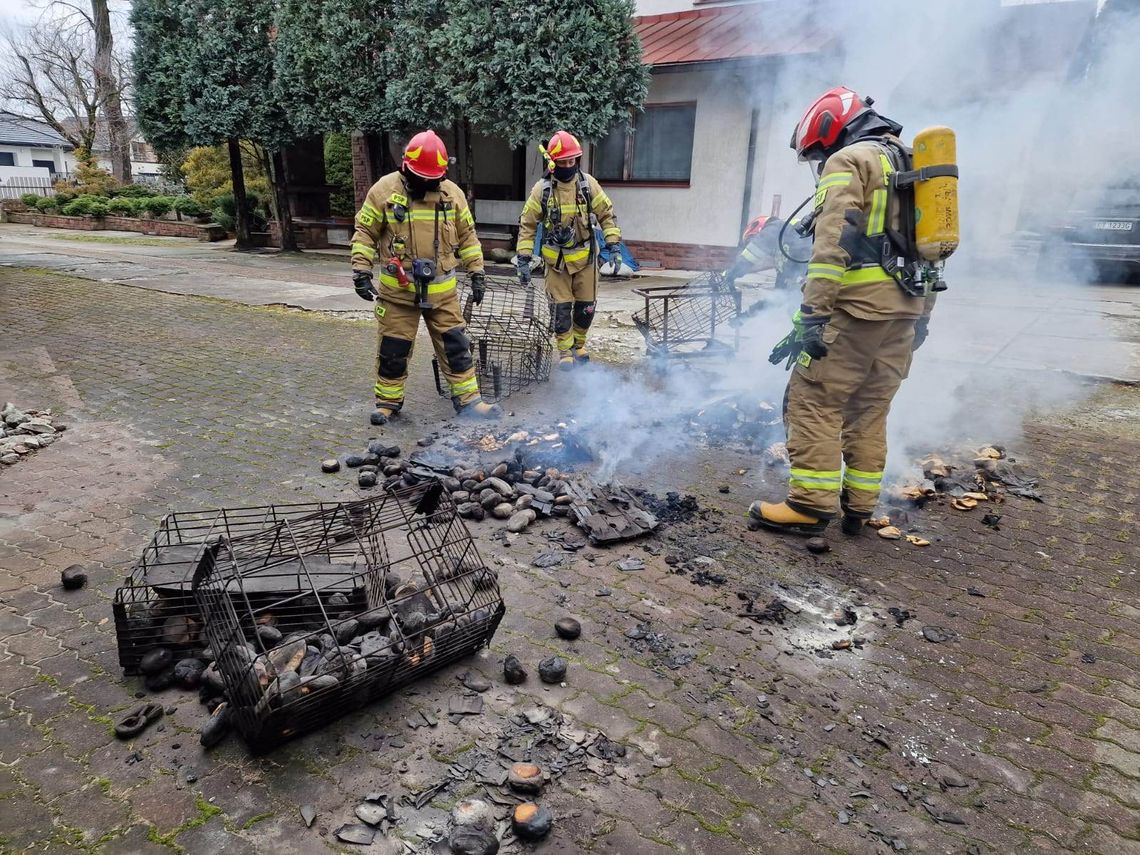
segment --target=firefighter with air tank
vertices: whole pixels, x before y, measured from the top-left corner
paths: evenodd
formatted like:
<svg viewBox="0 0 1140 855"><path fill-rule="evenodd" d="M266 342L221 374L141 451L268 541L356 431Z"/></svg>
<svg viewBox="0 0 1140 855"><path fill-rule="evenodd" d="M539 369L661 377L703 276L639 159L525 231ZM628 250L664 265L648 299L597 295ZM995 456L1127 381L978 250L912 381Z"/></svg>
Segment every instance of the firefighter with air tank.
<svg viewBox="0 0 1140 855"><path fill-rule="evenodd" d="M614 216L612 202L594 177L580 170L582 148L577 138L561 129L553 135L543 153L547 161L547 173L534 186L521 214L516 250L519 282L527 285L531 280L531 264L538 228L542 227L541 255L545 264L545 283L552 310L553 323L560 368L571 369L577 363L588 361L587 335L594 316L598 281L596 225L600 228L604 243L612 249L621 241L621 233Z"/></svg>
<svg viewBox="0 0 1140 855"><path fill-rule="evenodd" d="M748 512L754 526L806 535L819 534L841 508L843 533L857 536L877 505L886 457L886 421L891 402L910 367L913 353L925 340L936 293L946 288L940 277L942 262L958 247L957 180L953 132L948 128L929 128L916 136L912 150L900 142L901 125L872 110L872 102L841 86L825 93L806 110L791 141L800 159L813 163L819 177L805 231L814 236L800 307L794 317L794 331L772 351L773 363L788 357L794 364L786 395L785 422L791 467L786 501L778 503L754 502Z"/></svg>
<svg viewBox="0 0 1140 855"><path fill-rule="evenodd" d="M400 169L384 176L371 187L358 214L351 248L354 288L361 298L374 302L378 328L378 377L375 386L375 408L369 421L381 426L403 409L409 362L422 315L457 411L461 416L496 417L501 409L481 399L465 323L456 292L456 268L461 262L469 272L474 302L480 303L485 291L484 260L473 217L462 189L446 178L449 159L444 143L431 129L414 135L405 148ZM379 291L373 281L376 267L380 282Z"/></svg>

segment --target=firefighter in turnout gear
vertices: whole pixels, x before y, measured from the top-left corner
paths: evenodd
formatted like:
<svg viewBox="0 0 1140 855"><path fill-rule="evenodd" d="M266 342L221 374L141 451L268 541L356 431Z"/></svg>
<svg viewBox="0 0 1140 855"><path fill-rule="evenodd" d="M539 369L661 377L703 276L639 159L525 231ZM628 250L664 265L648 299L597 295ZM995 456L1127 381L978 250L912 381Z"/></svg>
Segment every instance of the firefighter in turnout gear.
<svg viewBox="0 0 1140 855"><path fill-rule="evenodd" d="M473 295L478 303L485 285L483 253L465 196L458 186L445 178L449 159L443 142L431 129L414 135L405 149L400 170L385 175L371 187L356 217L351 256L355 291L365 300L375 300L375 314L378 321L378 378L374 389L376 404L370 423L381 426L402 409L409 364L422 315L427 327L441 369L450 388L453 404L459 414L492 417L499 414L499 407L481 401L470 344L456 291L456 266L462 262L470 276ZM373 269L378 267L379 289L373 283Z"/></svg>
<svg viewBox="0 0 1140 855"><path fill-rule="evenodd" d="M777 349L794 342L795 363L786 394L785 425L791 467L787 500L778 504L754 502L748 512L754 525L806 535L820 533L841 507L844 533L858 535L877 505L887 452L886 421L891 401L910 368L913 353L924 339L937 288L917 288L895 270L884 241L897 239L905 213L891 173L909 169L909 153L897 139L902 127L877 113L850 89L838 88L825 93L804 113L791 142L801 160L813 161L819 178L814 198L814 240L794 332Z"/></svg>
<svg viewBox="0 0 1140 855"><path fill-rule="evenodd" d="M605 245L610 246L620 243L621 233L614 216L612 203L595 178L580 169L581 145L575 137L566 131L557 131L544 151L548 164L547 174L534 187L522 211L516 250L519 278L524 284L530 281L531 262L538 225L542 223L543 237L540 249L545 266L546 289L552 306L553 324L561 369L567 369L589 359L586 344L588 331L594 317L598 277L595 224L600 227Z"/></svg>
<svg viewBox="0 0 1140 855"><path fill-rule="evenodd" d="M733 287L737 279L750 273L774 267L776 271L775 286L779 291L801 286L806 269L806 263L811 251L811 239L799 233L796 221L789 223L777 217L760 216L753 220L743 235L744 245L734 262L724 273L726 284Z"/></svg>

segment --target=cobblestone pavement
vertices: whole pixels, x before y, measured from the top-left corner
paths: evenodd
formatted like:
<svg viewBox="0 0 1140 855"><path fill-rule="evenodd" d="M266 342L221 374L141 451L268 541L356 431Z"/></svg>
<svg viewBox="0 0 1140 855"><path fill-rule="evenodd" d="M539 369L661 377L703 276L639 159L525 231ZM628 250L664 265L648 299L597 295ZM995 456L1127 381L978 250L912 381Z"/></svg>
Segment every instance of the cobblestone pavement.
<svg viewBox="0 0 1140 855"><path fill-rule="evenodd" d="M489 523L473 526L484 556L498 561L509 612L490 650L259 759L233 738L204 754L195 733L205 714L195 695L169 690L161 698L174 712L132 744L114 740L109 726L142 687L118 669L110 601L121 576L165 511L351 496L345 477L320 475L318 459L361 446L373 331L367 324L140 290L29 271L0 271L0 397L30 408L51 406L70 427L59 442L0 472L0 846L3 852L395 852L387 843L348 847L332 836L366 791L413 794L445 777L452 761L491 737L505 714L542 703L580 727L600 729L630 749L612 775L574 769L542 796L557 816L555 832L533 852L661 853L972 852L1140 852L1140 624L1136 503L1140 463L1136 390L1109 390L1082 412L1034 425L1013 449L1041 475L1046 502L1009 499L999 531L935 502L913 516L931 547L868 538L852 543L831 535L832 553L810 557L800 544L744 531L738 520L752 493L756 458L727 450L701 453L684 465L660 465L644 486L695 493L702 512L629 549L585 549L550 570L530 566L554 521L504 547ZM473 667L494 680L483 714L412 731L404 722L412 712L446 710L458 674ZM532 664L553 650L572 662L565 686L505 686L499 668L508 651ZM413 368L414 416L390 436L405 443L447 416L447 405L428 391L427 348L420 348ZM420 811L406 807L398 831L409 843L472 786L453 785ZM783 624L745 619L741 591L793 605ZM77 561L91 568L92 584L77 593L60 590L58 571ZM584 636L571 644L554 638L551 620L567 612L583 620ZM520 399L517 419L562 406L554 389ZM725 579L701 586L673 570L686 562ZM626 634L641 623L665 639L651 646ZM614 564L626 555L644 558L646 569L622 573ZM305 802L317 806L318 820L307 830L297 812ZM855 626L838 626L832 613L846 605L855 612ZM941 626L950 639L932 644L920 631ZM855 637L862 645L833 651L831 642ZM911 612L900 627L890 608Z"/></svg>

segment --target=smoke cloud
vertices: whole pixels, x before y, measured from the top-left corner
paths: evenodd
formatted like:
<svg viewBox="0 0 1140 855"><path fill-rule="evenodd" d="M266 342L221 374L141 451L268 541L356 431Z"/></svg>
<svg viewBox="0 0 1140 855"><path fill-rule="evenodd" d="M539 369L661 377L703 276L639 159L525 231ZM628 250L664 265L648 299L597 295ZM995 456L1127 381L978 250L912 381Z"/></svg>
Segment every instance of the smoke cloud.
<svg viewBox="0 0 1140 855"><path fill-rule="evenodd" d="M772 5L773 28L833 34L824 56L788 61L775 79L764 82L766 106L773 114L764 196L784 195L784 216L812 187L809 167L797 164L786 142L803 108L824 89L842 83L874 98L879 111L904 124L904 141L929 125L950 125L957 133L962 244L945 268L950 289L939 297L928 342L917 354L909 378L896 398L889 423L889 475L910 475L915 457L950 446L1016 441L1027 418L1078 402L1091 388L1079 375L1096 374L1112 362L1114 344L1090 284L1095 270L1059 270L1038 263L1041 231L1059 222L1074 205L1089 201L1136 168L1124 159L1140 136L1140 116L1128 108L1131 86L1140 76L1140 13L1125 10L1112 0L1003 5L996 0L870 0ZM658 466L693 443L693 433L680 415L731 392L779 404L788 375L766 361L771 346L788 332L799 293L768 292L769 306L745 324L737 359L727 364L649 378L645 372L617 372L598 366L574 378L578 419L603 446L604 474L621 473L647 457Z"/></svg>

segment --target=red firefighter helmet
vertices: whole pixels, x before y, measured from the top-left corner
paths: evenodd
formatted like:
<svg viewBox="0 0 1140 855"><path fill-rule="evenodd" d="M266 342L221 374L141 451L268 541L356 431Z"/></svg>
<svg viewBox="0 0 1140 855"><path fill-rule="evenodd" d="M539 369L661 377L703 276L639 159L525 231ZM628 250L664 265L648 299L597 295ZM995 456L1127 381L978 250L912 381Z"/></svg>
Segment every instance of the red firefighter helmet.
<svg viewBox="0 0 1140 855"><path fill-rule="evenodd" d="M747 241L752 237L758 234L764 227L769 218L767 215L759 215L749 222L746 229L743 234L742 240Z"/></svg>
<svg viewBox="0 0 1140 855"><path fill-rule="evenodd" d="M843 130L857 117L868 109L868 105L852 90L845 87L835 87L817 98L805 112L797 126L792 138L791 145L801 160L809 159L814 155L823 156L837 143Z"/></svg>
<svg viewBox="0 0 1140 855"><path fill-rule="evenodd" d="M402 164L405 168L425 179L440 179L446 174L449 163L448 154L443 140L432 130L427 130L414 135L405 147Z"/></svg>
<svg viewBox="0 0 1140 855"><path fill-rule="evenodd" d="M547 152L553 160L562 160L582 156L582 148L577 138L565 130L559 130L552 136L547 146Z"/></svg>

